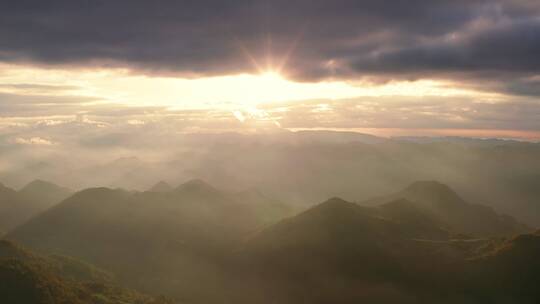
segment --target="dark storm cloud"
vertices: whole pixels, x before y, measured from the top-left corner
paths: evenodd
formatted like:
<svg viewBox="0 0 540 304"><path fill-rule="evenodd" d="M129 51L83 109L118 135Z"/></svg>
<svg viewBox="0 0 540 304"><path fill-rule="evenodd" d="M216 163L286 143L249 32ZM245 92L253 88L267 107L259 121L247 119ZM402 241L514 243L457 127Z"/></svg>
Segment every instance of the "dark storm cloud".
<svg viewBox="0 0 540 304"><path fill-rule="evenodd" d="M288 52L294 50L286 68L290 76L300 79L317 79L331 77L383 76L388 77L451 77L450 73L472 73L501 78L537 74L540 69L538 56L540 45L540 5L535 1L519 0L387 1L320 0L228 1L3 1L0 5L0 60L11 62L32 62L44 64L57 64L123 66L159 73L175 73L187 75L210 75L252 71L253 67L243 52L248 50L264 67L266 54L272 53L273 64L279 64ZM471 25L483 21L489 25L479 29ZM451 33L458 35L455 41L446 39Z"/></svg>
<svg viewBox="0 0 540 304"><path fill-rule="evenodd" d="M415 71L416 73L424 71L473 71L499 73L504 72L514 72L535 73L540 72L540 57L533 55L540 53L540 19L516 22L508 25L496 26L491 27L478 33L473 33L463 38L457 37L453 39L449 38L443 41L378 53L363 58L356 63L355 67L360 70L369 70L394 72L399 71Z"/></svg>

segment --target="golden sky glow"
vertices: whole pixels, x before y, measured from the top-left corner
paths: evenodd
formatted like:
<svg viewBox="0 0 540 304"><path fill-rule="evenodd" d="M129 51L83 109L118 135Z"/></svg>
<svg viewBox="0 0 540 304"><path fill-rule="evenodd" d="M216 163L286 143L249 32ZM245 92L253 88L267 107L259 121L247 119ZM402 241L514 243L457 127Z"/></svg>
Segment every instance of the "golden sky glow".
<svg viewBox="0 0 540 304"><path fill-rule="evenodd" d="M65 96L81 96L94 97L101 102L119 103L137 106L166 106L176 109L205 108L250 108L262 103L281 101L288 101L318 99L340 99L365 96L375 97L388 96L481 96L488 98L496 98L496 95L477 92L449 85L447 83L431 80L406 81L377 84L362 82L351 83L343 81L329 81L309 83L291 81L274 72L264 72L258 75L245 74L198 78L194 79L167 77L156 77L134 74L122 69L52 69L15 65L4 65L0 68L5 72L0 75L0 92L18 94ZM53 90L45 86L59 86ZM23 86L19 84L31 84L35 86Z"/></svg>
<svg viewBox="0 0 540 304"><path fill-rule="evenodd" d="M129 125L140 124L180 115L184 128L196 129L241 130L265 128L308 129L327 128L339 130L352 130L385 136L408 135L444 135L538 139L540 135L534 128L535 105L525 98L512 97L499 92L476 91L462 83L429 79L375 83L359 80L352 81L332 80L317 82L300 82L287 79L270 68L257 74L243 74L194 78L168 77L142 74L127 69L109 68L99 68L85 69L65 66L54 68L25 65L0 64L0 106L5 109L0 120L0 127L10 127L38 120L49 124L57 121L76 120L94 121L96 126L103 126L100 117L89 117L98 109L110 113L112 107L139 108L139 114L126 118ZM161 113L153 112L152 108L160 108ZM106 114L114 118L117 114ZM199 112L190 114L191 109Z"/></svg>
<svg viewBox="0 0 540 304"><path fill-rule="evenodd" d="M100 5L88 4L82 9L60 4L53 9L46 5L9 5L0 12L0 20L7 22L0 45L0 127L55 121L83 121L99 123L140 125L169 121L171 130L260 130L268 126L282 128L396 129L414 135L425 129L428 134L470 134L459 130L472 130L474 136L517 137L536 138L540 125L540 69L536 64L539 52L536 36L540 26L540 1L499 1L426 1L399 7L358 1L346 6L339 1L323 1L316 5L305 0L295 4L267 1L250 3L219 1L219 9L208 11L208 4L196 2L188 6L180 1L161 6L147 0L133 5L121 5L112 0Z"/></svg>

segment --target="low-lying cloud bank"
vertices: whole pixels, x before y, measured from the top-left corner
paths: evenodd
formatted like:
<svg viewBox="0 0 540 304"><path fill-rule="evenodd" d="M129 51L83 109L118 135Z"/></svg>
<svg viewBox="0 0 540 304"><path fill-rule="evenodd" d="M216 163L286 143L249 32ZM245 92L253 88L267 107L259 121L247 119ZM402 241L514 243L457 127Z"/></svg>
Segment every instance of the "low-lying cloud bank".
<svg viewBox="0 0 540 304"><path fill-rule="evenodd" d="M449 97L437 96L415 97L364 97L336 100L312 100L263 104L253 107L241 107L229 109L178 109L162 106L134 106L106 103L88 103L92 99L75 96L70 97L30 96L2 93L0 104L0 135L6 139L39 137L52 138L52 142L66 143L66 137L81 142L96 137L111 137L115 134L124 134L137 137L139 141L145 141L145 134L150 133L149 138L170 137L180 133L236 131L241 132L312 129L358 130L389 136L394 135L383 130L400 130L399 135L433 135L444 134L444 130L463 130L453 135L468 135L474 137L506 137L529 140L540 140L540 108L536 100L526 97L522 97L502 102L480 101L470 97ZM429 130L441 130L431 134Z"/></svg>

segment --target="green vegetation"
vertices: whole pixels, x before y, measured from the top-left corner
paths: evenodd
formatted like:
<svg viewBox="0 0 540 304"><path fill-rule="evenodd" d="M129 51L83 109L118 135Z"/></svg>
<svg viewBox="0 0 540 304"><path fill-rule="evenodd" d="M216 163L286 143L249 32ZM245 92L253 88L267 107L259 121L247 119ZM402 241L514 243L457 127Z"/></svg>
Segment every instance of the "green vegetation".
<svg viewBox="0 0 540 304"><path fill-rule="evenodd" d="M32 253L10 242L2 240L0 244L0 292L2 303L11 304L122 304L130 303L135 304L160 304L173 303L163 299L157 299L134 291L119 287L114 282L109 274L90 265L72 258L62 257L48 257Z"/></svg>

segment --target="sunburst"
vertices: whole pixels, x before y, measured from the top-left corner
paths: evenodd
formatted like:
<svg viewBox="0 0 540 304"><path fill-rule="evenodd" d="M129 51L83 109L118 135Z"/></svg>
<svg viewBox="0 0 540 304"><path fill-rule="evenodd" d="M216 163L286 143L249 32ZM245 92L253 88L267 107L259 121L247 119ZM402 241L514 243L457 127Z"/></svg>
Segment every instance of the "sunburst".
<svg viewBox="0 0 540 304"><path fill-rule="evenodd" d="M285 71L290 59L293 55L302 36L303 36L303 29L283 52L280 52L281 56L276 56L273 50L272 40L270 35L267 36L264 55L260 58L256 58L250 50L243 44L241 40L236 39L237 44L242 53L257 72L261 76L265 79L272 80L281 79L285 79Z"/></svg>

